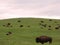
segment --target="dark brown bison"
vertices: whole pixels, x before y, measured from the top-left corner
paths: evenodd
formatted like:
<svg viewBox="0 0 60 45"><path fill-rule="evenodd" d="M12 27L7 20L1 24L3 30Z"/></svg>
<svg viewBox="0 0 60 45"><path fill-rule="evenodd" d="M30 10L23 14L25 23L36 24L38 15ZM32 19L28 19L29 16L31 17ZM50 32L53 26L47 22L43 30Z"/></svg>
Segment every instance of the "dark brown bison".
<svg viewBox="0 0 60 45"><path fill-rule="evenodd" d="M9 31L6 35L11 35L13 33Z"/></svg>
<svg viewBox="0 0 60 45"><path fill-rule="evenodd" d="M36 38L36 43L40 43L43 44L47 42L49 42L51 45L52 41L52 38L47 36L41 36Z"/></svg>
<svg viewBox="0 0 60 45"><path fill-rule="evenodd" d="M23 27L23 25L20 25L20 27Z"/></svg>
<svg viewBox="0 0 60 45"><path fill-rule="evenodd" d="M9 25L11 25L11 23L6 24Z"/></svg>

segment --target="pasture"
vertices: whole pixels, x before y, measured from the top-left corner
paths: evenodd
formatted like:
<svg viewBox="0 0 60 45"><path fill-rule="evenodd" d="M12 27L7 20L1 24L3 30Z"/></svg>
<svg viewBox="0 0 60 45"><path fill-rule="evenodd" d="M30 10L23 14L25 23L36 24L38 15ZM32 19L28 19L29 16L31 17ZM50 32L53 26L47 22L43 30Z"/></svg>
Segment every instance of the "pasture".
<svg viewBox="0 0 60 45"><path fill-rule="evenodd" d="M36 43L35 38L36 40L37 35L38 36L44 35L51 36L53 40L51 45L60 45L60 20L50 19L34 18L18 18L16 19L17 18L13 19L0 20L0 45L42 45L40 43ZM45 43L44 45L49 45L49 43Z"/></svg>

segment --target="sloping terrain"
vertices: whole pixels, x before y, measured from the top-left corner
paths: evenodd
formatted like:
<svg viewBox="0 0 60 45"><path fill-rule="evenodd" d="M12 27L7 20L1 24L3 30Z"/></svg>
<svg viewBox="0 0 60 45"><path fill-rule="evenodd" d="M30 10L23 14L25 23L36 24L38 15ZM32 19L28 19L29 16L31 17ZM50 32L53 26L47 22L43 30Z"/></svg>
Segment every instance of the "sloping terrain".
<svg viewBox="0 0 60 45"><path fill-rule="evenodd" d="M51 45L60 45L60 20L48 19L32 18L20 18L16 19L10 19L4 20L0 20L0 45L40 45L42 44L38 43L35 42L35 38L38 36L44 35L51 36L53 39L53 41ZM46 43L43 45L47 45L50 43Z"/></svg>

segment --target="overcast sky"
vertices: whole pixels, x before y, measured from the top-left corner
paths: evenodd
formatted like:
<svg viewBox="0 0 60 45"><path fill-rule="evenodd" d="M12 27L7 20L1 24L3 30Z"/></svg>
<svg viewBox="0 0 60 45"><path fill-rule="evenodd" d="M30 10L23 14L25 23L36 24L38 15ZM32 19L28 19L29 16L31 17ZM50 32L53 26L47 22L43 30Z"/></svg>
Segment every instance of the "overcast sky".
<svg viewBox="0 0 60 45"><path fill-rule="evenodd" d="M60 0L0 0L0 19L8 18L12 18L23 17L32 17L45 18L53 18L60 19Z"/></svg>

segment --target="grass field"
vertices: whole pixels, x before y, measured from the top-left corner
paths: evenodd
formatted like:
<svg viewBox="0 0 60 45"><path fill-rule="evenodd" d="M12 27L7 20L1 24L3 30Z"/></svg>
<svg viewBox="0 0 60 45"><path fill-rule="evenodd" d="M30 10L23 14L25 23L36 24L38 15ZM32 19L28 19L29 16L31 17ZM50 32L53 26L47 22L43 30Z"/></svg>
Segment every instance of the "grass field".
<svg viewBox="0 0 60 45"><path fill-rule="evenodd" d="M4 20L0 20L0 45L42 45L40 43L36 43L35 40L36 37L39 36L44 35L51 36L53 39L53 41L51 45L60 45L60 20L55 20L51 19L53 20L49 19L45 19L33 18L20 18L16 19L10 19ZM9 35L5 35L9 32L11 32L13 33ZM49 43L45 43L44 45L49 45ZM10 23L9 25L7 24Z"/></svg>

